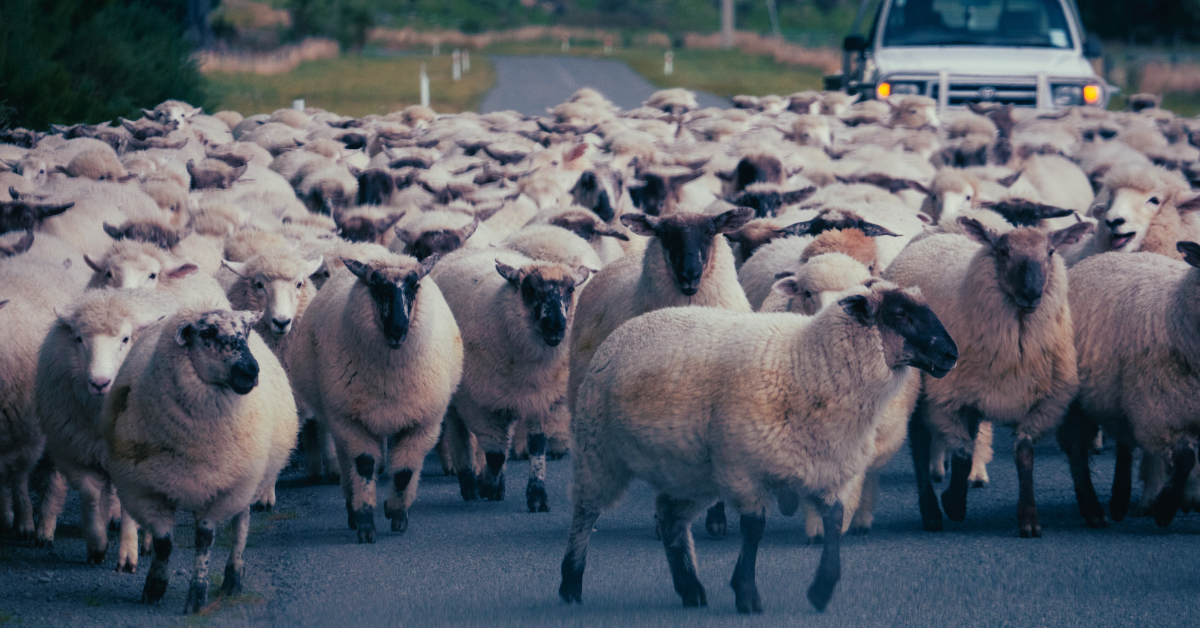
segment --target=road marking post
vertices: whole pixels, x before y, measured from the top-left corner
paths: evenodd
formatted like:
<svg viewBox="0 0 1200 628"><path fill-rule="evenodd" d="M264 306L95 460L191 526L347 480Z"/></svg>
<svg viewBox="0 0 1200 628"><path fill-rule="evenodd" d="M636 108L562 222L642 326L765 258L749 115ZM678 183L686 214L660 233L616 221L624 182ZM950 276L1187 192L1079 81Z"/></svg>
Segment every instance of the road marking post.
<svg viewBox="0 0 1200 628"><path fill-rule="evenodd" d="M664 55L664 70L663 68L664 75L673 75L673 52L667 51Z"/></svg>
<svg viewBox="0 0 1200 628"><path fill-rule="evenodd" d="M459 49L455 49L452 54L452 77L455 82L461 80L462 74L462 56Z"/></svg>
<svg viewBox="0 0 1200 628"><path fill-rule="evenodd" d="M426 64L422 63L420 67L420 74L419 78L420 86L420 96L421 106L428 107L430 103L430 93L429 78L427 73Z"/></svg>

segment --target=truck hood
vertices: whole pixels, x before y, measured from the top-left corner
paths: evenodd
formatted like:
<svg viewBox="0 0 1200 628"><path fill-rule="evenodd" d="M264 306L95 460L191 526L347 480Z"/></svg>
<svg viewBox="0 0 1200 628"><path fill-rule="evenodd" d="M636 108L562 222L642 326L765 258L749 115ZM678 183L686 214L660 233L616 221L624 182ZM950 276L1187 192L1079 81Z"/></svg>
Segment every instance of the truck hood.
<svg viewBox="0 0 1200 628"><path fill-rule="evenodd" d="M881 76L894 73L936 73L945 70L953 74L999 76L1021 76L1030 77L1042 72L1053 77L1094 77L1095 73L1090 63L1077 51L1068 49L958 46L939 46L935 47L899 47L876 49L873 58Z"/></svg>

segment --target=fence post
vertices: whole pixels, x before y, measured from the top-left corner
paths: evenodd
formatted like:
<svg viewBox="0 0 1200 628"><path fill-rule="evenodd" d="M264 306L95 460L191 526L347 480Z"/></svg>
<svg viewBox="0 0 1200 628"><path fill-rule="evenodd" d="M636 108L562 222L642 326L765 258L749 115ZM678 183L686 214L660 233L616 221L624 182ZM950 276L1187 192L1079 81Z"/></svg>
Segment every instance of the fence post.
<svg viewBox="0 0 1200 628"><path fill-rule="evenodd" d="M292 109L302 111L305 109L305 99L297 99L292 102Z"/></svg>
<svg viewBox="0 0 1200 628"><path fill-rule="evenodd" d="M668 76L673 74L673 51L667 51L664 55L664 75L668 75Z"/></svg>
<svg viewBox="0 0 1200 628"><path fill-rule="evenodd" d="M452 78L455 82L461 80L462 70L461 53L459 49L455 49L452 54Z"/></svg>
<svg viewBox="0 0 1200 628"><path fill-rule="evenodd" d="M430 91L429 80L425 63L422 63L420 67L420 74L419 78L420 86L420 104L425 107L428 107L430 103Z"/></svg>

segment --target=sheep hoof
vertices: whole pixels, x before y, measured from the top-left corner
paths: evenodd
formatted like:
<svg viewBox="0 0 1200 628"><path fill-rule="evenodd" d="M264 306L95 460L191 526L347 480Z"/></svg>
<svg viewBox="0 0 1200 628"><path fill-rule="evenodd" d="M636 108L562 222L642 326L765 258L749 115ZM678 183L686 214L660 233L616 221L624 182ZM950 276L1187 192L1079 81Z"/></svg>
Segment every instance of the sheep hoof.
<svg viewBox="0 0 1200 628"><path fill-rule="evenodd" d="M931 482L936 483L941 483L944 478L944 474L940 473L932 472L930 475Z"/></svg>
<svg viewBox="0 0 1200 628"><path fill-rule="evenodd" d="M409 522L409 516L407 510L402 508L394 510L387 508L385 504L385 515L391 522L391 531L399 533L403 533L407 530Z"/></svg>
<svg viewBox="0 0 1200 628"><path fill-rule="evenodd" d="M136 573L137 567L136 562L127 558L127 559L120 561L114 571L118 573L127 573L131 574Z"/></svg>
<svg viewBox="0 0 1200 628"><path fill-rule="evenodd" d="M810 602L816 610L823 611L827 606L832 596L837 580L818 577L809 588L807 592L807 596Z"/></svg>
<svg viewBox="0 0 1200 628"><path fill-rule="evenodd" d="M264 502L255 502L251 507L251 512L273 512L273 504L269 504Z"/></svg>
<svg viewBox="0 0 1200 628"><path fill-rule="evenodd" d="M576 566L574 562L570 560L570 555L564 557L561 567L562 579L559 590L559 595L562 600L568 604L575 603L582 603L582 590L583 570L582 566Z"/></svg>
<svg viewBox="0 0 1200 628"><path fill-rule="evenodd" d="M1168 527L1173 520L1178 509L1178 504L1170 503L1172 501L1161 496L1154 501L1149 509L1154 518L1155 522L1159 527L1164 528Z"/></svg>
<svg viewBox="0 0 1200 628"><path fill-rule="evenodd" d="M966 500L960 496L948 491L942 495L942 505L946 515L951 521L960 522L965 520L966 512Z"/></svg>
<svg viewBox="0 0 1200 628"><path fill-rule="evenodd" d="M974 480L971 485L971 488L985 488L988 486L988 482L984 480Z"/></svg>
<svg viewBox="0 0 1200 628"><path fill-rule="evenodd" d="M31 528L20 528L16 534L18 542L23 543L31 543L35 541L36 537L34 530Z"/></svg>
<svg viewBox="0 0 1200 628"><path fill-rule="evenodd" d="M118 518L109 521L107 527L109 531L118 531L120 526L120 519Z"/></svg>
<svg viewBox="0 0 1200 628"><path fill-rule="evenodd" d="M547 452L546 456L548 460L555 461L561 460L565 457L566 453L564 452Z"/></svg>
<svg viewBox="0 0 1200 628"><path fill-rule="evenodd" d="M867 525L857 524L858 525L853 525L849 528L848 533L850 535L863 536L868 535L871 530L871 526Z"/></svg>
<svg viewBox="0 0 1200 628"><path fill-rule="evenodd" d="M166 578L150 575L145 582L141 600L143 604L157 604L164 596L167 588L168 582Z"/></svg>
<svg viewBox="0 0 1200 628"><path fill-rule="evenodd" d="M696 607L707 606L706 592L699 580L693 577L693 581L684 586L683 590L679 592L682 598L682 603L684 607Z"/></svg>
<svg viewBox="0 0 1200 628"><path fill-rule="evenodd" d="M356 527L359 543L375 543L375 533L374 508L371 506L364 506L355 512Z"/></svg>
<svg viewBox="0 0 1200 628"><path fill-rule="evenodd" d="M711 536L720 538L725 536L727 532L727 522L724 502L718 502L717 504L708 509L705 525L706 529Z"/></svg>
<svg viewBox="0 0 1200 628"><path fill-rule="evenodd" d="M478 500L480 496L476 480L474 473L468 470L458 473L458 477L460 486L460 492L463 500L468 502Z"/></svg>
<svg viewBox="0 0 1200 628"><path fill-rule="evenodd" d="M185 614L194 614L199 613L202 608L207 605L207 582L201 580L199 581L193 581L190 586L187 599L185 603Z"/></svg>
<svg viewBox="0 0 1200 628"><path fill-rule="evenodd" d="M348 520L348 525L349 529L353 530L357 529L357 524L355 511L353 509L350 500L347 500L346 505Z"/></svg>
<svg viewBox="0 0 1200 628"><path fill-rule="evenodd" d="M1030 525L1023 525L1020 530L1020 538L1041 538L1040 526L1036 524Z"/></svg>
<svg viewBox="0 0 1200 628"><path fill-rule="evenodd" d="M807 541L808 545L822 545L824 542L824 538L822 534L817 534L808 537Z"/></svg>
<svg viewBox="0 0 1200 628"><path fill-rule="evenodd" d="M1086 526L1092 529L1099 529L1109 527L1106 519L1102 514L1098 516L1091 516L1085 517Z"/></svg>
<svg viewBox="0 0 1200 628"><path fill-rule="evenodd" d="M227 564L226 567L222 584L222 591L225 596L233 596L238 595L243 591L242 579L244 568L240 569L231 564Z"/></svg>
<svg viewBox="0 0 1200 628"><path fill-rule="evenodd" d="M49 550L54 550L54 543L53 539L44 538L39 535L35 542L35 546L39 548L45 548Z"/></svg>
<svg viewBox="0 0 1200 628"><path fill-rule="evenodd" d="M503 474L490 478L486 473L477 478L479 498L491 501L503 501L504 497L505 482Z"/></svg>
<svg viewBox="0 0 1200 628"><path fill-rule="evenodd" d="M730 583L735 593L735 602L738 613L763 613L761 599L754 582L747 583Z"/></svg>
<svg viewBox="0 0 1200 628"><path fill-rule="evenodd" d="M531 478L528 483L526 492L528 509L530 513L543 512L549 512L546 489L542 481Z"/></svg>
<svg viewBox="0 0 1200 628"><path fill-rule="evenodd" d="M93 564L100 565L104 563L106 558L107 548L96 550L87 550L87 564L91 565Z"/></svg>

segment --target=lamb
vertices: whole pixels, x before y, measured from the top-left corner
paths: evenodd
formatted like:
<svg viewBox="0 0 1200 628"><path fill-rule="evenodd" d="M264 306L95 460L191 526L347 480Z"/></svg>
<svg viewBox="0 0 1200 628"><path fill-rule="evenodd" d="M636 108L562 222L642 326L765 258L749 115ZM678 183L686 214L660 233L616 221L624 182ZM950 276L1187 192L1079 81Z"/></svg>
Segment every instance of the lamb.
<svg viewBox="0 0 1200 628"><path fill-rule="evenodd" d="M562 342L570 335L576 299L574 291L590 277L591 269L531 259L517 252L505 250L462 251L449 255L432 272L458 322L465 346L463 377L446 418L453 460L463 499L504 500L504 468L514 422L526 422L530 470L526 491L529 512L548 512L545 485L546 424L563 415L566 396L568 345ZM467 438L474 433L487 463L476 478L474 456Z"/></svg>
<svg viewBox="0 0 1200 628"><path fill-rule="evenodd" d="M304 259L300 254L286 250L269 250L243 263L227 261L223 265L240 278L227 290L227 296L233 308L254 311L261 311L265 314L254 327L271 350L286 365L285 339L303 315L318 291L309 278L323 266L324 260L319 256L312 260Z"/></svg>
<svg viewBox="0 0 1200 628"><path fill-rule="evenodd" d="M952 521L964 520L973 446L981 421L1013 426L1016 436L1015 458L1020 488L1017 515L1021 538L1040 537L1041 531L1033 491L1033 442L1060 423L1078 385L1070 307L1067 303L1066 267L1054 251L1077 241L1093 227L1083 222L1049 234L1027 226L1000 235L971 218L958 219L966 235L940 234L912 243L889 267L883 277L902 285L917 286L964 349L958 368L945 379L926 379L924 393L909 425L923 526L928 531L941 531L942 517L930 478L930 441L935 432L953 454L951 482L941 501Z"/></svg>
<svg viewBox="0 0 1200 628"><path fill-rule="evenodd" d="M213 308L229 308L229 302L224 291L213 277L196 272L200 269L196 264L179 260L167 252L151 244L129 240L120 240L113 243L106 255L98 261L84 255L84 261L94 271L87 287L96 289L104 287L128 289L143 287L160 289L170 293L186 305Z"/></svg>
<svg viewBox="0 0 1200 628"><path fill-rule="evenodd" d="M1184 262L1144 252L1127 255L1102 254L1082 261L1070 270L1070 301L1075 322L1075 342L1079 359L1079 391L1059 432L1059 442L1069 458L1080 512L1090 528L1106 527L1107 523L1089 474L1090 441L1099 427L1118 441L1117 466L1109 509L1113 520L1123 521L1130 503L1132 450L1141 447L1144 456L1168 459L1174 468L1162 492L1148 480L1144 498L1159 527L1167 527L1185 499L1197 499L1184 493L1196 461L1195 377L1192 365L1200 358L1196 342L1197 284L1200 280L1200 244L1184 240L1176 244Z"/></svg>
<svg viewBox="0 0 1200 628"><path fill-rule="evenodd" d="M14 528L20 540L32 540L35 532L32 506L28 489L30 474L42 454L45 441L34 411L34 377L40 343L55 320L55 311L68 305L80 289L60 265L18 258L8 260L0 266L0 328L5 330L0 343L0 373L5 374L0 386L0 492L5 493L3 519L0 523L6 529Z"/></svg>
<svg viewBox="0 0 1200 628"><path fill-rule="evenodd" d="M387 439L388 464L395 493L385 501L384 511L394 533L406 531L424 458L436 445L444 414L463 373L463 342L450 307L433 278L426 278L437 261L436 257L420 262L410 257L383 252L361 260L342 258L346 268L335 273L317 295L295 331L296 340L289 345L288 356L295 391L332 436L336 446L350 529L356 529L359 543L375 543L376 475L383 472L383 440ZM329 369L331 361L345 364L345 368Z"/></svg>
<svg viewBox="0 0 1200 628"><path fill-rule="evenodd" d="M792 312L812 317L827 306L842 292L863 284L871 278L871 273L861 262L846 254L834 252L815 256L798 264L792 269L779 273L771 293L756 311L763 312Z"/></svg>
<svg viewBox="0 0 1200 628"><path fill-rule="evenodd" d="M35 410L42 430L46 437L46 451L56 470L80 493L84 533L87 541L87 563L103 564L108 546L106 527L111 506L108 502L113 490L106 468L106 453L100 418L103 401L132 345L145 328L173 313L179 302L165 293L148 289L136 290L92 290L85 293L67 308L47 335L39 353L35 386ZM121 544L116 571L135 572L138 563L137 527L130 515L121 518ZM53 544L56 520L63 506L64 494L45 497L37 537L38 545Z"/></svg>
<svg viewBox="0 0 1200 628"><path fill-rule="evenodd" d="M950 371L958 357L955 343L918 292L879 281L869 288L863 286L811 319L790 314L745 314L706 308L665 309L636 318L612 334L597 353L582 384L572 425L576 441L572 521L559 594L566 602L581 602L583 575L590 536L601 511L615 503L634 476L649 481L658 491L657 520L675 587L686 607L706 605L705 591L697 577L690 524L702 510L719 498L728 499L741 515L742 549L731 584L739 613L762 612L753 569L770 495L785 492L804 497L820 509L827 534L821 560L807 599L819 610L824 610L840 577L840 533L848 485L869 466L880 412L918 368L940 377Z"/></svg>
<svg viewBox="0 0 1200 628"><path fill-rule="evenodd" d="M287 374L251 328L260 314L222 310L198 312L187 308L146 331L134 345L116 377L102 410L101 421L107 450L108 470L124 509L153 536L153 559L143 589L142 602L158 603L166 593L176 511L182 509L194 512L196 560L184 612L196 613L207 604L209 556L217 527L233 518L234 542L225 570L222 590L228 595L240 593L244 574L243 554L249 530L251 502L267 493L273 493L275 480L296 443L298 423Z"/></svg>

